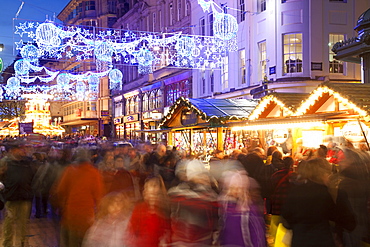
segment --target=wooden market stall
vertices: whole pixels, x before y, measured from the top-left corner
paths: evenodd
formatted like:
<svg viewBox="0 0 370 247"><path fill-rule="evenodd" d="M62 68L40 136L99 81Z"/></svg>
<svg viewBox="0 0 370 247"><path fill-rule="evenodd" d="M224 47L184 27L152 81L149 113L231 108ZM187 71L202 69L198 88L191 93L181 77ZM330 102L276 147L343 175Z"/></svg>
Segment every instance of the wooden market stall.
<svg viewBox="0 0 370 247"><path fill-rule="evenodd" d="M169 111L159 124L159 128L169 130L168 135L168 145L174 146L185 151L205 155L216 149L224 150L227 142L227 132L230 131L229 125L232 123L239 123L246 120L258 102L252 99L188 99L181 97L175 103L169 110Z"/></svg>
<svg viewBox="0 0 370 247"><path fill-rule="evenodd" d="M300 151L303 148L318 148L320 144L325 144L325 139L329 136L338 138L343 137L357 145L366 141L370 117L369 118L370 96L370 84L352 83L323 83L309 94L272 93L262 98L255 110L250 114L248 122L245 126L232 128L232 132L257 132L263 146L266 148L270 145L276 145L281 147L284 152L293 154Z"/></svg>

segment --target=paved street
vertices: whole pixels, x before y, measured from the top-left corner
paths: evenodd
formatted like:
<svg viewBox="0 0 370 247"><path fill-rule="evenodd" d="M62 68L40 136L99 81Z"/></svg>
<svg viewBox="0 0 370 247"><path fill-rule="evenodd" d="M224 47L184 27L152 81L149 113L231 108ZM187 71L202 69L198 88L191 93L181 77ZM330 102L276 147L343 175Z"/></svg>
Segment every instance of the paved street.
<svg viewBox="0 0 370 247"><path fill-rule="evenodd" d="M28 237L29 247L51 247L58 246L59 229L59 224L54 220L52 218L49 213L48 217L44 218L35 218L33 212L30 220ZM2 225L4 218L3 213L5 212L1 211L0 229L1 235L0 242L0 246L2 246Z"/></svg>

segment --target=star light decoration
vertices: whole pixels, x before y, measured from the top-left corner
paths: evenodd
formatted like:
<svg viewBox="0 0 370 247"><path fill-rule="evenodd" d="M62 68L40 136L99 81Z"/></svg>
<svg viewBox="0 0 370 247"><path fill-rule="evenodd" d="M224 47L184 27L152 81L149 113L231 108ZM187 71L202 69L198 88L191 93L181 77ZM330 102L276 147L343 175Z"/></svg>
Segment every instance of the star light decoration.
<svg viewBox="0 0 370 247"><path fill-rule="evenodd" d="M215 31L215 36L204 37L179 33L159 33L119 30L74 26L59 25L52 22L36 22L26 21L15 26L15 34L19 36L19 41L15 42L15 49L23 57L14 63L15 76L10 78L10 83L4 86L5 98L10 99L17 99L25 92L33 92L52 94L55 100L92 100L97 99L99 79L109 75L111 90L122 90L122 72L114 68L114 64L118 62L138 67L138 72L142 74L153 73L153 67L174 67L200 69L216 69L222 67L222 57L225 52L238 50L234 32L235 28L223 25L232 22L232 18L222 13L218 13L216 18L223 18ZM41 65L39 61L45 59L49 59L73 61L88 61L96 64L96 70L77 73L70 71L60 71Z"/></svg>

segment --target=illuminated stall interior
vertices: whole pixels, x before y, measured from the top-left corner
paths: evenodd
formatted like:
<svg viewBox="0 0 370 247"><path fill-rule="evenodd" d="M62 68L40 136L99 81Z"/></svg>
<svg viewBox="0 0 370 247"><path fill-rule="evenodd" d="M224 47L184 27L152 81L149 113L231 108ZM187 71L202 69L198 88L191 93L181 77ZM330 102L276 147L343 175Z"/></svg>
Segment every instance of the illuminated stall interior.
<svg viewBox="0 0 370 247"><path fill-rule="evenodd" d="M227 146L229 141L228 136L230 130L228 126L231 123L240 122L247 119L250 114L257 104L257 100L237 99L186 99L181 96L169 110L168 114L163 118L159 125L160 128L168 130L168 144L180 149L200 155L207 155L216 149L224 150Z"/></svg>

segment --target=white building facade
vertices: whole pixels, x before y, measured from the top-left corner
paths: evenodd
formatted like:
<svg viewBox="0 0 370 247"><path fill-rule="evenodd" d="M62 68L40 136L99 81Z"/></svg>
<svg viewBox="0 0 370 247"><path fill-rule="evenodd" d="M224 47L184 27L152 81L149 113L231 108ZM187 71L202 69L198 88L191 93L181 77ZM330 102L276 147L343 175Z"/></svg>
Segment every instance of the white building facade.
<svg viewBox="0 0 370 247"><path fill-rule="evenodd" d="M240 0L236 1L216 1L219 6L238 20L238 51L225 54L223 67L215 70L193 70L193 98L207 97L220 98L258 98L264 95L266 87L270 91L280 92L299 93L310 92L319 84L325 81L332 82L361 82L361 69L359 65L339 61L334 58L334 54L331 49L335 43L357 35L354 27L359 16L370 7L370 0ZM212 35L213 29L212 25L213 13L205 13L197 2L192 1L192 16L191 20L194 32L199 35ZM267 86L262 88L264 80Z"/></svg>

